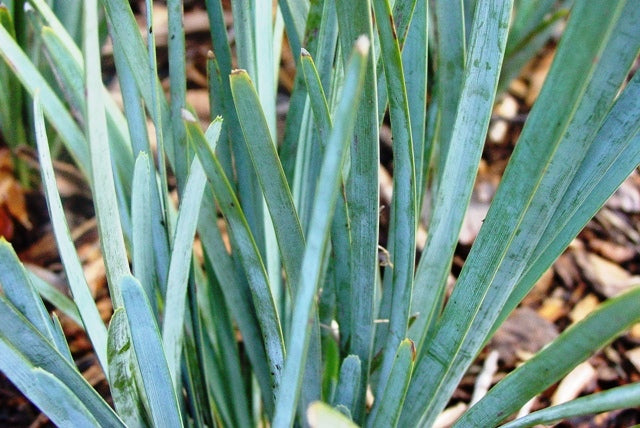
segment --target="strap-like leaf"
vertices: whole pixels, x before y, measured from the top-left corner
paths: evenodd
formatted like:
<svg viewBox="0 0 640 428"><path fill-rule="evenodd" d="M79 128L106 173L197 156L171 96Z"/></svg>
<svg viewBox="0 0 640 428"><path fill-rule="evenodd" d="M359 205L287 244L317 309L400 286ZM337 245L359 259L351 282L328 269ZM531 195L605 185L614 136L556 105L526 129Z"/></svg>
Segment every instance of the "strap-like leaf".
<svg viewBox="0 0 640 428"><path fill-rule="evenodd" d="M280 382L281 374L284 364L284 346L279 316L274 302L264 264L237 198L214 152L215 147L206 140L201 130L196 126L188 129L191 138L198 157L210 182L218 204L230 227L230 235L237 251L248 281L254 303L256 316L261 329L272 382L272 393L276 390Z"/></svg>
<svg viewBox="0 0 640 428"><path fill-rule="evenodd" d="M171 259L169 270L165 306L164 320L162 332L164 348L174 384L177 389L180 384L180 365L185 316L185 308L191 261L194 235L196 230L200 204L206 183L206 176L198 159L194 158L185 188L178 215L175 233L173 240ZM213 138L217 140L219 134L219 127L218 134Z"/></svg>
<svg viewBox="0 0 640 428"><path fill-rule="evenodd" d="M414 343L410 339L405 339L400 344L395 355L389 378L382 393L376 398L376 408L375 413L372 413L368 422L368 426L381 428L388 427L395 427L398 422L409 384L416 355L416 351Z"/></svg>
<svg viewBox="0 0 640 428"><path fill-rule="evenodd" d="M289 284L296 283L300 275L300 255L304 250L304 238L302 230L288 185L274 145L271 136L257 93L247 73L241 70L236 70L230 75L231 87L237 111L251 159L268 207L276 234L284 267Z"/></svg>
<svg viewBox="0 0 640 428"><path fill-rule="evenodd" d="M4 296L0 294L0 323L3 327L0 338L14 348L34 367L39 367L55 376L79 397L82 397L82 401L91 414L104 425L119 427L125 427L117 415L92 387L88 383L72 364L39 332L16 309ZM11 370L6 371L2 368L3 372L11 378Z"/></svg>
<svg viewBox="0 0 640 428"><path fill-rule="evenodd" d="M107 364L106 348L107 344L107 330L101 318L96 306L74 246L66 220L55 179L42 112L37 96L34 102L34 120L42 178L49 211L56 241L65 271L74 300L82 318L82 322L92 343L101 366L106 370Z"/></svg>
<svg viewBox="0 0 640 428"><path fill-rule="evenodd" d="M0 336L0 370L8 375L12 382L59 427L70 428L80 426L97 426L101 425L95 417L87 408L81 399L62 382L50 373L29 363L15 348L5 342L4 337Z"/></svg>
<svg viewBox="0 0 640 428"><path fill-rule="evenodd" d="M279 389L273 423L273 427L287 427L292 425L298 398L298 392L303 380L303 367L309 344L313 316L312 309L314 301L323 273L324 259L332 222L332 216L338 195L339 185L341 181L342 166L347 153L349 137L353 129L356 108L362 89L365 66L370 47L368 39L361 38L357 42L347 69L341 102L338 106L336 120L328 141L316 189L309 232L308 242L303 254L302 267L304 275L300 277L294 304L290 337L287 344L288 354L285 364L282 383Z"/></svg>
<svg viewBox="0 0 640 428"><path fill-rule="evenodd" d="M137 361L137 365L150 409L151 418L155 426L163 426L182 427L182 420L176 395L162 345L160 334L145 294L139 282L133 276L126 276L122 280L120 285L134 352Z"/></svg>
<svg viewBox="0 0 640 428"><path fill-rule="evenodd" d="M4 237L0 237L0 275L0 282L4 295L29 322L53 345L54 339L53 327L46 309L41 299L35 289L30 282L24 267L18 258L10 243L7 242Z"/></svg>
<svg viewBox="0 0 640 428"><path fill-rule="evenodd" d="M127 255L124 242L114 181L105 115L104 100L104 91L102 83L101 62L98 35L98 8L96 0L89 0L83 4L84 17L83 21L86 104L86 125L85 134L90 146L90 155L92 172L93 193L100 238L111 296L115 308L119 307L122 303L118 286L122 278L130 273Z"/></svg>
<svg viewBox="0 0 640 428"><path fill-rule="evenodd" d="M358 355L362 364L360 391L353 417L357 421L361 420L364 414L364 402L370 367L373 335L374 299L376 282L379 222L379 185L378 181L379 153L379 133L375 65L373 55L369 55L365 75L364 85L356 117L354 132L350 153L350 167L345 191L349 206L349 217L351 232L350 271L351 275L349 283L351 295L349 302L359 302L352 307L349 331L349 353ZM374 41L370 0L335 2L339 28L339 40L342 51L343 64L347 64L353 41L362 34Z"/></svg>
<svg viewBox="0 0 640 428"><path fill-rule="evenodd" d="M145 426L144 419L141 411L143 403L137 389L136 376L140 374L136 372L135 361L125 312L124 308L117 308L110 321L107 349L109 382L111 394L118 414L128 426Z"/></svg>
<svg viewBox="0 0 640 428"><path fill-rule="evenodd" d="M24 87L33 96L39 90L42 106L47 118L59 134L80 169L86 174L90 165L89 158L89 152L84 135L64 105L31 61L4 27L0 25L0 55L12 68Z"/></svg>
<svg viewBox="0 0 640 428"><path fill-rule="evenodd" d="M491 114L507 37L507 32L512 6L512 1L492 1L477 3L471 37L469 56L466 64L462 91L446 159L434 200L435 205L429 231L429 239L417 271L413 299L414 308L421 313L409 333L417 345L419 360L425 351L432 352L440 347L456 349L454 343L458 341L460 333L449 332L424 345L432 318L438 312L464 213L469 201ZM442 358L424 356L424 367L417 362L409 396L416 398L406 405L400 424L415 423L430 425L442 406L444 406L456 382L444 383L445 392L438 391L442 386L438 367L442 366L442 376L449 374L453 355ZM456 323L469 317L468 312L457 316ZM462 376L462 372L455 371L456 375Z"/></svg>
<svg viewBox="0 0 640 428"><path fill-rule="evenodd" d="M359 390L359 386L361 375L361 366L359 358L355 355L348 355L343 361L340 370L339 378L333 402L334 406L343 406L351 412L353 412L356 402Z"/></svg>
<svg viewBox="0 0 640 428"><path fill-rule="evenodd" d="M512 372L494 387L456 423L459 427L470 426L494 426L522 406L531 398L543 391L564 376L579 363L583 361L596 350L606 345L640 319L640 287L636 287L631 290L606 302L584 319L566 330L550 344L532 358Z"/></svg>
<svg viewBox="0 0 640 428"><path fill-rule="evenodd" d="M393 268L386 271L392 276L391 287L391 305L393 309L389 315L389 329L383 353L383 358L377 391L379 395L385 390L398 347L407 330L413 282L415 258L416 206L416 190L414 153L407 90L405 83L403 66L397 38L395 25L388 0L373 0L381 48L381 53L386 79L386 85L389 101L389 111L393 136L393 150L394 168L393 191L389 231L389 244Z"/></svg>
<svg viewBox="0 0 640 428"><path fill-rule="evenodd" d="M502 428L515 428L536 426L542 424L549 425L556 421L567 418L588 415L623 408L631 408L640 406L640 383L636 382L631 384L613 388L609 390L602 392L581 397L566 403L540 410L506 424L502 425Z"/></svg>

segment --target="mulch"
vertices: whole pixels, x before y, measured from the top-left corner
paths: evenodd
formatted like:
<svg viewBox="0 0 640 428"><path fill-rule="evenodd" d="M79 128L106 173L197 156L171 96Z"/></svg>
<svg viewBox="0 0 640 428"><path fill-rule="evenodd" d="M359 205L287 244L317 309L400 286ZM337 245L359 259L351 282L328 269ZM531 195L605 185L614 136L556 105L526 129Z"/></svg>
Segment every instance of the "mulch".
<svg viewBox="0 0 640 428"><path fill-rule="evenodd" d="M463 379L450 404L449 416L464 410L474 392L482 388L476 381L482 372L493 384L568 327L583 318L604 300L640 282L640 174L636 170L540 280L482 353ZM452 267L452 279L458 273L481 224L529 110L535 99L550 65L554 51L552 43L532 61L496 105L472 198ZM38 185L38 168L31 149L21 149L17 157L31 167L31 188L16 180L13 166L16 158L9 153L0 137L0 233L12 242L23 262L61 290L67 291L64 275L53 237L43 194ZM579 396L640 380L640 323L621 337L586 361L559 383L550 388L530 403L530 411ZM72 232L89 283L104 321L111 317L111 305L107 291L104 266L100 253L91 196L86 184L73 165L60 159L55 166L58 182ZM187 44L188 101L205 122L208 117L205 62L209 46L206 13L198 7L187 6L185 21ZM0 373L0 427L52 427L51 422L23 397L4 376ZM107 398L108 386L92 352L90 344L80 327L61 315L62 324L78 366L85 377ZM564 427L626 427L640 423L640 410L630 409L570 420L557 425ZM385 125L381 133L381 149L383 164L381 170L381 205L390 206L392 168L390 131ZM292 55L285 48L280 79L279 111L286 109L287 97L292 87ZM159 67L166 66L166 50L162 42L162 23L167 11L158 5L155 12ZM114 75L108 45L104 51L106 76ZM109 86L117 98L117 82L109 80ZM380 222L382 233L386 230L384 211Z"/></svg>

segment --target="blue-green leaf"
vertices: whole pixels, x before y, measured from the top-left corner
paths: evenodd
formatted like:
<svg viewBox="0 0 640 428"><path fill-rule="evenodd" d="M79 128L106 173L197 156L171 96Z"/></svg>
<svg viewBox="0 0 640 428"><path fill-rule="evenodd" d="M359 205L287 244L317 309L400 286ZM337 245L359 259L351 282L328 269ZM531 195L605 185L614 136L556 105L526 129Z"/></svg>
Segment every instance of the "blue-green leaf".
<svg viewBox="0 0 640 428"><path fill-rule="evenodd" d="M167 361L162 346L160 334L145 294L139 282L133 276L125 276L120 283L132 344L145 393L147 397L152 421L155 426L161 426L182 427L182 420L178 403Z"/></svg>

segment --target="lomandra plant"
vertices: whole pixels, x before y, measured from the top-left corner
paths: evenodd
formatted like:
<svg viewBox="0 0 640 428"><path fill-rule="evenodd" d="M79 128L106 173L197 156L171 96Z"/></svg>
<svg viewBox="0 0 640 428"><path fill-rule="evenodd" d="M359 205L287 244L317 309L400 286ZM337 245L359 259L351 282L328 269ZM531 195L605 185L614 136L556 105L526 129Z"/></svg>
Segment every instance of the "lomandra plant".
<svg viewBox="0 0 640 428"><path fill-rule="evenodd" d="M207 62L212 119L205 132L186 104L185 50L181 1L167 0L170 96L166 98L158 79L153 26L148 23L143 39L127 0L82 1L82 31L61 21L44 0L31 0L0 6L0 54L4 60L2 132L14 125L8 95L24 89L33 97L33 115L44 190L72 298L68 299L23 267L7 241L0 242L0 370L59 426L371 426L431 426L447 404L465 372L491 336L539 278L640 161L640 74L627 79L640 50L640 9L634 1L435 0L282 1L232 1L237 67L235 71L220 1L206 1L214 49ZM484 223L448 299L445 285L482 152L496 94L547 39L554 22L570 13L545 85L527 119ZM459 426L496 426L640 319L640 287L608 300L493 387L455 423ZM91 185L114 312L107 328L98 314L68 232L51 165L47 135L60 139ZM114 409L83 379L75 366L57 317L46 312L41 296L84 327L109 382ZM510 421L508 426L527 426L572 416L640 405L640 385L631 383ZM393 136L393 193L386 249L379 250L379 129L387 111ZM276 79L282 37L284 33L293 52L300 52L282 141L276 141ZM98 11L105 15L124 104L122 113L102 86ZM423 199L429 198L428 237L416 267L416 232ZM31 42L14 38L14 18L30 28ZM169 196L168 175L174 175L179 205ZM146 1L146 20L152 22L153 4ZM34 49L47 60L34 65ZM203 252L192 250L196 235Z"/></svg>

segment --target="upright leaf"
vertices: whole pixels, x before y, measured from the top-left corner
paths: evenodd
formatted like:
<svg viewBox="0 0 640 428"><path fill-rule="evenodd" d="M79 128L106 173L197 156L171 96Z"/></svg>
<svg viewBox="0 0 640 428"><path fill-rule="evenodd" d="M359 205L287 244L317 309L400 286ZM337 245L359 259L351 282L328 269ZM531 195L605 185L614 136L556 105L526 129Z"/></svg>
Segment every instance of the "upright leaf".
<svg viewBox="0 0 640 428"><path fill-rule="evenodd" d="M37 97L34 103L34 118L42 178L55 238L74 300L82 318L82 322L92 343L97 356L103 369L107 369L107 330L101 318L83 272L82 266L76 252L64 214L63 208L57 188L48 143L41 106Z"/></svg>
<svg viewBox="0 0 640 428"><path fill-rule="evenodd" d="M288 185L281 165L264 115L260 106L260 100L247 73L241 70L236 70L230 75L231 87L238 115L244 134L244 138L270 214L276 234L287 278L289 284L296 282L300 275L300 267L299 256L304 252L304 238L302 230Z"/></svg>
<svg viewBox="0 0 640 428"><path fill-rule="evenodd" d="M353 138L350 153L351 161L345 195L349 205L349 218L351 230L350 279L351 302L359 302L353 307L350 323L349 352L360 357L362 365L360 391L354 416L355 420L361 420L364 413L364 401L371 359L375 287L377 264L377 257L379 214L378 166L379 162L379 136L377 102L376 75L373 55L369 55L365 75L364 85L356 116ZM367 0L354 2L336 2L336 9L340 33L339 38L342 54L343 63L347 65L351 44L362 34L373 40L373 26L371 16L371 2Z"/></svg>
<svg viewBox="0 0 640 428"><path fill-rule="evenodd" d="M302 260L302 275L299 279L293 310L291 332L287 345L288 353L284 369L282 383L279 389L273 423L273 427L286 427L292 425L299 392L303 378L303 366L307 351L314 317L312 311L314 300L323 274L324 258L329 237L333 211L337 200L342 168L347 151L349 138L354 126L356 106L362 89L366 61L369 50L369 40L363 37L357 40L346 74L342 101L338 107L336 120L328 141L315 195L308 241Z"/></svg>
<svg viewBox="0 0 640 428"><path fill-rule="evenodd" d="M153 425L162 426L182 427L182 420L175 390L162 346L160 334L145 294L139 282L133 276L126 276L122 280L120 285L135 357L145 393L147 397Z"/></svg>

